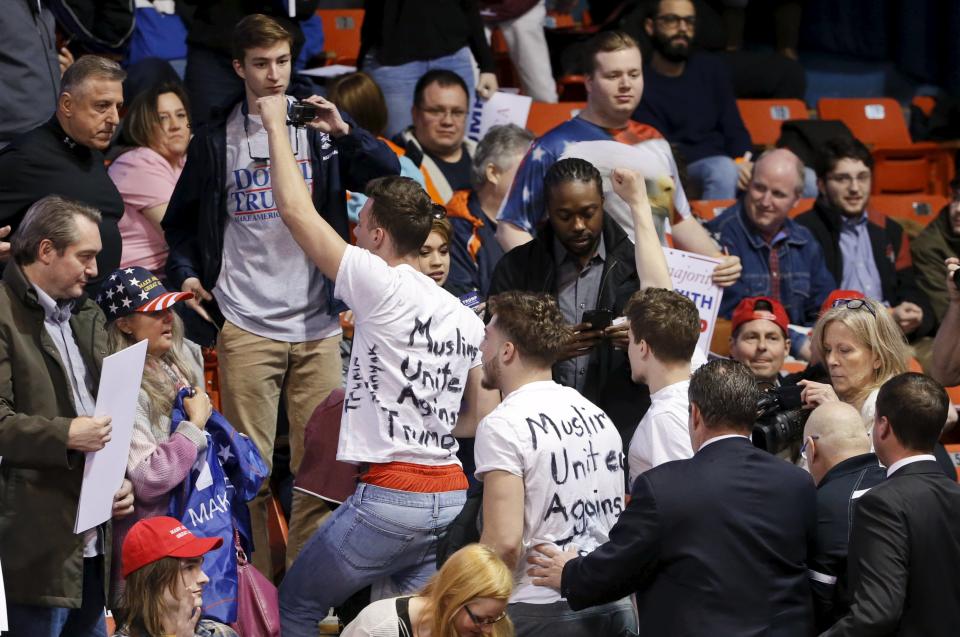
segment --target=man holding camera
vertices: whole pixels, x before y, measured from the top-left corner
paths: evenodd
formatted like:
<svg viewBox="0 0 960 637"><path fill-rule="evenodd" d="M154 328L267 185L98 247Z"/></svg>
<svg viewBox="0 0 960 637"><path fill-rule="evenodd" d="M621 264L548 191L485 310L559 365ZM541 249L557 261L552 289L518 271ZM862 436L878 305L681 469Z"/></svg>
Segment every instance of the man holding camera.
<svg viewBox="0 0 960 637"><path fill-rule="evenodd" d="M778 301L770 297L749 297L742 300L736 307L732 315L730 345L730 356L748 367L759 382L779 386L781 382L781 371L791 343L788 333L789 318L783 305Z"/></svg>
<svg viewBox="0 0 960 637"><path fill-rule="evenodd" d="M224 416L254 441L268 465L272 462L278 407L282 391L290 426L291 470L295 473L302 458L304 427L315 408L341 381L339 309L333 298L333 285L301 251L281 220L274 201L267 137L256 102L259 97L284 94L290 81L292 36L274 19L255 13L238 22L234 34L234 71L244 80L245 96L221 119L199 129L189 148L186 164L162 223L170 249L166 273L172 286L194 293L199 302L192 306L203 318L221 327L217 342ZM287 129L296 158L317 210L345 240L348 236L345 188L361 191L369 179L400 172L396 157L385 145L344 117L333 118L337 126L323 133L315 123ZM288 564L327 511L320 500L295 493L287 556ZM250 505L255 547L254 563L265 575L272 575L266 522L269 493L266 482L262 493ZM305 102L320 103L314 96Z"/></svg>

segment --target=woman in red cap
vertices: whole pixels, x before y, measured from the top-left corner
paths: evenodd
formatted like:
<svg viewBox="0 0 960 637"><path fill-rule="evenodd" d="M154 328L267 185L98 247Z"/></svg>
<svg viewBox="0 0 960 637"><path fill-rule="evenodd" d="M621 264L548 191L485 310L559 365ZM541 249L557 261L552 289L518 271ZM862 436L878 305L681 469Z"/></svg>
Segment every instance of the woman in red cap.
<svg viewBox="0 0 960 637"><path fill-rule="evenodd" d="M206 451L207 439L203 430L212 410L210 399L203 389L203 363L199 346L183 338L183 325L172 308L175 303L192 298L192 293L169 292L154 274L139 265L115 270L105 281L96 299L107 319L107 353L115 353L146 338L148 344L126 474L134 485L134 514L114 526L114 550L118 551L128 530L138 520L167 514L171 491L184 482L199 455ZM171 414L173 401L182 387L195 387L195 396L183 401L188 417L171 433ZM111 600L115 601L122 593L123 583L115 563L112 575Z"/></svg>
<svg viewBox="0 0 960 637"><path fill-rule="evenodd" d="M221 545L221 538L197 538L175 518L160 516L139 521L131 528L122 546L122 572L127 582L124 596L125 620L115 637L238 637L230 627L207 619L200 620L203 587L209 581L202 569L203 555Z"/></svg>

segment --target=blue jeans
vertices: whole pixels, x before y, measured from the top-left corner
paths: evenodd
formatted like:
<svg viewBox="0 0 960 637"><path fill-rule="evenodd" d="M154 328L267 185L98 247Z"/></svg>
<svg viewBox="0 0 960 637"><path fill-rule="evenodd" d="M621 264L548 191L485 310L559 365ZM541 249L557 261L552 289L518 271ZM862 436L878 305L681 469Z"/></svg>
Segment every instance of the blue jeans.
<svg viewBox="0 0 960 637"><path fill-rule="evenodd" d="M694 186L694 190L701 190L700 199L735 199L738 174L738 167L734 160L726 156L710 156L690 163L687 167L687 174Z"/></svg>
<svg viewBox="0 0 960 637"><path fill-rule="evenodd" d="M355 592L373 584L373 600L419 590L436 570L436 547L438 538L461 510L466 499L465 490L437 493L416 493L387 489L361 483L355 492L310 538L285 576L280 587L281 626L284 637L317 637L317 623L327 614L328 609L339 605Z"/></svg>
<svg viewBox="0 0 960 637"><path fill-rule="evenodd" d="M695 190L701 190L700 199L708 200L719 199L732 199L736 197L738 173L739 168L732 158L724 156L710 156L691 163L687 165L687 174L693 185ZM809 167L805 167L804 187L802 197L807 198L814 198L818 195L817 180L815 171Z"/></svg>
<svg viewBox="0 0 960 637"><path fill-rule="evenodd" d="M4 637L106 637L104 605L103 557L84 558L82 605L78 609L12 604L7 608L10 631L4 633Z"/></svg>
<svg viewBox="0 0 960 637"><path fill-rule="evenodd" d="M475 84L472 55L466 46L452 54L428 60L409 62L405 64L392 66L382 66L377 62L374 54L369 55L364 59L363 70L371 76L383 92L388 112L388 121L386 136L391 138L411 125L412 121L411 112L415 86L420 77L430 70L437 69L445 69L455 72L464 80L468 89L468 107L473 104Z"/></svg>
<svg viewBox="0 0 960 637"><path fill-rule="evenodd" d="M630 599L625 599L588 608L578 611L573 611L565 600L549 604L514 603L508 604L508 613L514 625L516 637L581 637L585 635L591 635L617 637L637 630L637 616Z"/></svg>

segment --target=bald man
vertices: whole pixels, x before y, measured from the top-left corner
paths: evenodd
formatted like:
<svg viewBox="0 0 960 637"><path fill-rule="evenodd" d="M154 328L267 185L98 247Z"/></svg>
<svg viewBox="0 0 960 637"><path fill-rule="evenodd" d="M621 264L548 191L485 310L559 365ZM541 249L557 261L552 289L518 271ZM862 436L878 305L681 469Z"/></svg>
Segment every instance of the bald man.
<svg viewBox="0 0 960 637"><path fill-rule="evenodd" d="M885 478L885 470L880 466L877 456L870 452L870 440L865 431L860 413L851 405L841 402L831 402L823 404L812 412L805 426L803 446L801 452L817 485L817 523L816 544L809 560L809 575L815 603L816 624L818 632L828 628L847 612L850 600L847 588L846 566L850 525L857 499Z"/></svg>
<svg viewBox="0 0 960 637"><path fill-rule="evenodd" d="M796 155L785 148L765 151L756 162L746 191L740 200L705 226L730 254L740 256L745 275L724 291L719 312L722 317L729 318L740 301L746 297L769 296L781 302L787 311L791 324L812 325L818 316L820 306L836 284L826 265L821 247L809 230L789 218L789 213L801 196L804 185L804 164ZM794 333L791 337L791 354L806 356L807 337Z"/></svg>

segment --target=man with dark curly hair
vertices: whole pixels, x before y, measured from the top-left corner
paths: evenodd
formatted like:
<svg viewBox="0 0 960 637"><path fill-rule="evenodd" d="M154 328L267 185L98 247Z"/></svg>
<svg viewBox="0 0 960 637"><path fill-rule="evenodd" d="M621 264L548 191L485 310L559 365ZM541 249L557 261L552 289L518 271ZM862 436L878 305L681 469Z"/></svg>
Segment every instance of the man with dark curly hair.
<svg viewBox="0 0 960 637"><path fill-rule="evenodd" d="M518 582L507 609L519 636L548 635L561 637L588 634L619 634L625 629L636 629L636 617L628 597L576 613L556 591L534 586L525 572L527 552L534 544L547 542L561 549L575 546L585 553L602 544L625 506L622 442L615 425L605 412L574 389L552 381L552 365L573 335L554 297L543 294L513 291L490 297L488 308L491 316L481 345L484 388L500 390L504 401L479 424L475 443L476 477L484 482L482 543L492 546L515 572Z"/></svg>

